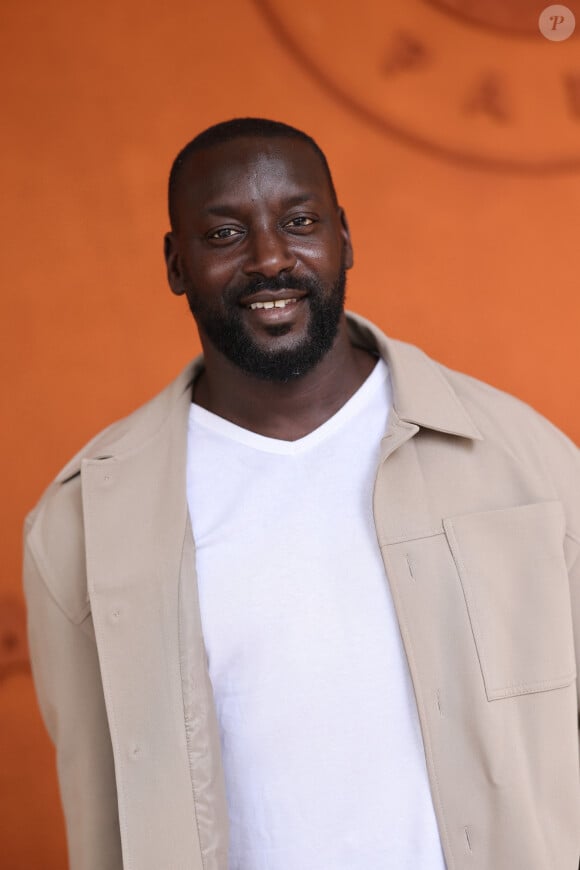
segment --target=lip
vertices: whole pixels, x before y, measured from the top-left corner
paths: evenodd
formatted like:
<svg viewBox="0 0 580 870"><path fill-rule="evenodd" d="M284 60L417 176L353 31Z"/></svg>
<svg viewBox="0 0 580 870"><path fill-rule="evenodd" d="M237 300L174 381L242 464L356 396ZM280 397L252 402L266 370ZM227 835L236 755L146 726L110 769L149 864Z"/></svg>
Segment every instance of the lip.
<svg viewBox="0 0 580 870"><path fill-rule="evenodd" d="M239 305L245 308L256 302L265 302L286 299L294 299L299 300L308 295L307 291L287 288L275 291L269 290L263 290L249 296L243 297L239 300ZM261 310L270 310L283 311L286 309L258 309Z"/></svg>
<svg viewBox="0 0 580 870"><path fill-rule="evenodd" d="M298 312L302 307L303 300L309 294L303 294L299 296L297 292L297 296L285 297L280 294L273 298L291 298L296 300L283 307L277 308L276 307L268 308L251 309L246 306L243 309L247 317L254 323L260 323L264 325L272 325L285 323L293 321L296 317ZM252 302L263 301L272 301L272 297L264 299L264 300L252 297Z"/></svg>

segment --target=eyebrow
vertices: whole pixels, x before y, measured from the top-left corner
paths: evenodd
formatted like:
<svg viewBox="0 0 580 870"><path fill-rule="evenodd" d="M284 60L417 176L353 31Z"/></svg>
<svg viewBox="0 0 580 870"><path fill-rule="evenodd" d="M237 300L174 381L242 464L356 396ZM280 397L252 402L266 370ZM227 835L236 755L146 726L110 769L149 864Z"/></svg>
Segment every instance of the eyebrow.
<svg viewBox="0 0 580 870"><path fill-rule="evenodd" d="M239 209L239 205L224 203L218 203L203 210L203 214L209 216L214 216L227 217L234 213ZM310 193L304 193L289 197L282 202L282 206L287 209L316 199L315 195Z"/></svg>

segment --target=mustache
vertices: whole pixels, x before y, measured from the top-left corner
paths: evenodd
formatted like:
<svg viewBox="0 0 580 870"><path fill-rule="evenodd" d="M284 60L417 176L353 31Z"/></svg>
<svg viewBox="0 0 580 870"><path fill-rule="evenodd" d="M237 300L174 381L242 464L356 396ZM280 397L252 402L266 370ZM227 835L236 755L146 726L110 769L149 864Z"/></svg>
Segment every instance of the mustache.
<svg viewBox="0 0 580 870"><path fill-rule="evenodd" d="M248 283L241 287L232 288L228 294L230 301L236 303L242 298L250 297L255 293L266 290L271 291L279 291L291 289L308 292L310 294L315 295L320 293L322 289L322 285L315 279L311 277L298 278L290 275L280 275L275 277L256 279Z"/></svg>

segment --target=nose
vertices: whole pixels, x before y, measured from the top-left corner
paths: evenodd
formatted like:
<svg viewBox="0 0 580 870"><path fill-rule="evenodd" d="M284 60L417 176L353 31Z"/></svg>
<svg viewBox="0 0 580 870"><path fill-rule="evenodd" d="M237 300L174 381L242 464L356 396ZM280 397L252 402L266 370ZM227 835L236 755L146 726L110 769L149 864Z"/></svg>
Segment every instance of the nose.
<svg viewBox="0 0 580 870"><path fill-rule="evenodd" d="M249 277L258 275L266 278L277 277L280 273L292 270L296 263L296 258L292 252L288 240L282 232L273 228L265 228L258 230L254 230L249 239L248 254L244 267L244 271Z"/></svg>

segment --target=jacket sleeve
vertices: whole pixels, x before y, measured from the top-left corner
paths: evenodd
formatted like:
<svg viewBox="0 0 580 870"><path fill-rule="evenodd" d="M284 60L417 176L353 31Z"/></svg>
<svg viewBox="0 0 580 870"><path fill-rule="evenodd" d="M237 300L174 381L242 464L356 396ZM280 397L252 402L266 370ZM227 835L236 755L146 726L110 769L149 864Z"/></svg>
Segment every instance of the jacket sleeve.
<svg viewBox="0 0 580 870"><path fill-rule="evenodd" d="M27 604L29 641L32 672L41 713L50 736L56 748L58 776L67 832L70 870L123 870L113 756L101 681L99 665L90 612L77 624L66 615L49 591L28 541L25 527L24 572L24 587Z"/></svg>
<svg viewBox="0 0 580 870"><path fill-rule="evenodd" d="M580 737L580 450L569 438L551 424L542 419L537 441L538 451L536 458L538 465L543 465L554 484L555 494L562 502L566 519L566 527L564 549L569 578L577 673L576 685L577 689L577 705Z"/></svg>
<svg viewBox="0 0 580 870"><path fill-rule="evenodd" d="M556 434L555 443L545 447L542 458L550 465L551 477L555 481L557 494L563 505L566 518L566 527L564 549L569 577L576 660L577 678L576 682L578 703L579 723L580 730L580 450L560 432L551 427L551 432Z"/></svg>
<svg viewBox="0 0 580 870"><path fill-rule="evenodd" d="M580 541L568 536L567 547L570 553L571 566L569 570L574 628L574 633L577 667L577 687L579 719L579 730L580 728Z"/></svg>

